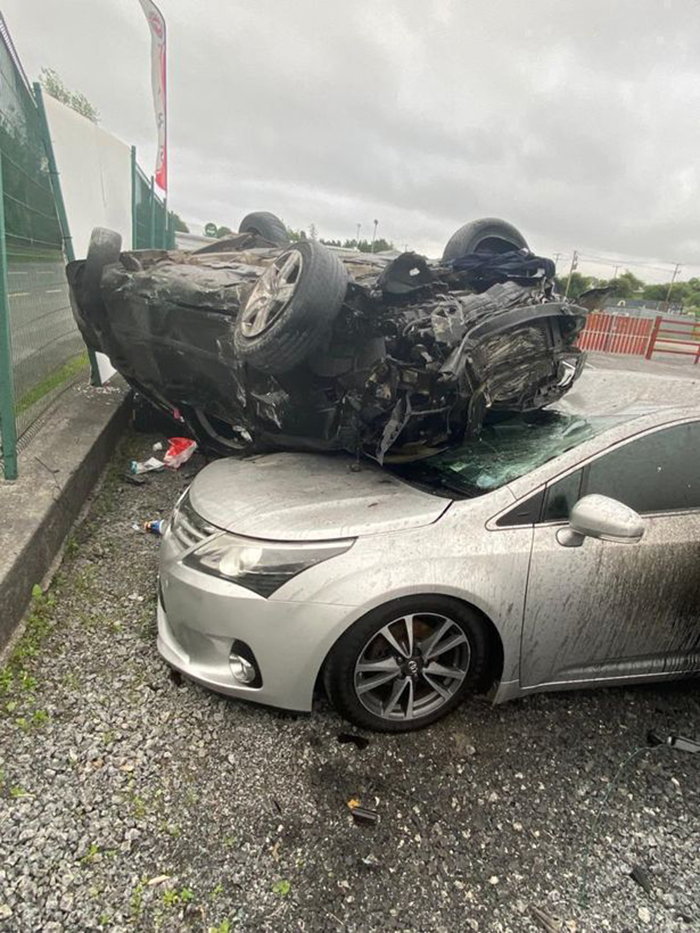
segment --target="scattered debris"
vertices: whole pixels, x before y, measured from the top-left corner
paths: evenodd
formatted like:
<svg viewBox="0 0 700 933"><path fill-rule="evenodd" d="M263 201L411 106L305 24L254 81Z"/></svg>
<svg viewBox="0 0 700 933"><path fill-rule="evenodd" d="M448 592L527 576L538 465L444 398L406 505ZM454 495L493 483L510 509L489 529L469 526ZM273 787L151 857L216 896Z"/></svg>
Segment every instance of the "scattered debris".
<svg viewBox="0 0 700 933"><path fill-rule="evenodd" d="M361 806L360 802L356 797L347 802L355 822L362 824L373 824L379 822L379 814L375 811Z"/></svg>
<svg viewBox="0 0 700 933"><path fill-rule="evenodd" d="M144 523L144 532L158 536L162 536L167 520L159 519L157 520L151 520Z"/></svg>
<svg viewBox="0 0 700 933"><path fill-rule="evenodd" d="M641 922L645 924L650 924L652 919L650 910L646 907L640 907L638 910L638 916Z"/></svg>
<svg viewBox="0 0 700 933"><path fill-rule="evenodd" d="M650 875L641 865L635 865L630 872L630 877L649 894L653 894L653 887Z"/></svg>
<svg viewBox="0 0 700 933"><path fill-rule="evenodd" d="M150 886L156 886L164 883L170 880L171 876L164 874L165 875L160 875L151 879L146 883Z"/></svg>
<svg viewBox="0 0 700 933"><path fill-rule="evenodd" d="M657 733L650 731L647 736L648 744L652 747L662 746L677 750L684 751L693 754L700 753L700 742L673 733L666 736L662 736Z"/></svg>
<svg viewBox="0 0 700 933"><path fill-rule="evenodd" d="M170 469L177 469L190 459L197 448L197 443L189 438L177 437L173 437L168 440L169 445L164 457L165 466Z"/></svg>
<svg viewBox="0 0 700 933"><path fill-rule="evenodd" d="M162 442L158 441L158 442L154 443L152 447L153 452L158 452L164 450L164 446Z"/></svg>
<svg viewBox="0 0 700 933"><path fill-rule="evenodd" d="M166 465L162 461L154 457L151 457L144 461L131 461L130 466L130 472L136 475L144 473L163 469Z"/></svg>
<svg viewBox="0 0 700 933"><path fill-rule="evenodd" d="M360 750L365 749L369 744L370 740L362 736L352 733L342 732L337 735L338 743L345 744L353 744Z"/></svg>
<svg viewBox="0 0 700 933"><path fill-rule="evenodd" d="M148 483L147 477L129 472L122 475L123 482L136 486L142 486Z"/></svg>
<svg viewBox="0 0 700 933"><path fill-rule="evenodd" d="M546 911L533 905L531 905L531 912L534 918L541 927L548 933L577 933L578 929L578 923L574 920L564 920L550 914Z"/></svg>

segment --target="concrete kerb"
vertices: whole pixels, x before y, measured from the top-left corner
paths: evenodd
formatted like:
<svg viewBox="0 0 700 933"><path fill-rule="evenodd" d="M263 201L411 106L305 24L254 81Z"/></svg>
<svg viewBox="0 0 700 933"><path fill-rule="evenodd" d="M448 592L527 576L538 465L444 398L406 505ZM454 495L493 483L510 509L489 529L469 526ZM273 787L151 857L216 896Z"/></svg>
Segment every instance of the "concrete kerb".
<svg viewBox="0 0 700 933"><path fill-rule="evenodd" d="M77 386L62 396L60 405L51 412L46 422L20 456L19 479L13 482L0 482L0 652L8 645L30 603L33 586L42 582L51 570L70 529L80 514L127 424L128 418L127 389L123 382L114 379L114 384L100 388Z"/></svg>

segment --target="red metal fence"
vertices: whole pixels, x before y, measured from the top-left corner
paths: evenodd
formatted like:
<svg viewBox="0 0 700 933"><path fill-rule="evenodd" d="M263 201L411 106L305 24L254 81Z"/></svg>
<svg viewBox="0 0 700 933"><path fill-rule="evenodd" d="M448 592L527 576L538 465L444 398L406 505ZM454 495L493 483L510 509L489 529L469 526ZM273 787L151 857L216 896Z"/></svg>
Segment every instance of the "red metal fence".
<svg viewBox="0 0 700 933"><path fill-rule="evenodd" d="M653 326L645 355L647 359L651 359L654 353L660 353L690 356L694 358L692 363L697 364L700 360L700 322L681 318L664 318L658 315L653 322Z"/></svg>
<svg viewBox="0 0 700 933"><path fill-rule="evenodd" d="M579 336L577 344L580 349L618 354L643 355L647 354L654 323L652 318L643 318L597 312L591 312L588 316L586 326Z"/></svg>

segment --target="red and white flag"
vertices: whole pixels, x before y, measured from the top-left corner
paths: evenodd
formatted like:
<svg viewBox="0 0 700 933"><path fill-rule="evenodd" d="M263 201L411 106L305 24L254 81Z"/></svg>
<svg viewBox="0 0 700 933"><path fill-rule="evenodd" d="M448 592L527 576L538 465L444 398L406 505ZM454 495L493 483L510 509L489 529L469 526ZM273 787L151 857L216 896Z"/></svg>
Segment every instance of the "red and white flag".
<svg viewBox="0 0 700 933"><path fill-rule="evenodd" d="M152 87L158 136L158 145L155 175L155 182L163 191L167 191L167 100L166 77L166 26L164 18L153 0L139 0L150 27L151 35L151 47Z"/></svg>

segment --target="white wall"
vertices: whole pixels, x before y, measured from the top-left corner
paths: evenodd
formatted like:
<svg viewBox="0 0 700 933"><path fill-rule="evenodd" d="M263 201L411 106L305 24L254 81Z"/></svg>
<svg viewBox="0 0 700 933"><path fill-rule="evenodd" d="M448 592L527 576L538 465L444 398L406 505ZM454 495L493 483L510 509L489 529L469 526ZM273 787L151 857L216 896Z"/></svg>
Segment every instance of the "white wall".
<svg viewBox="0 0 700 933"><path fill-rule="evenodd" d="M43 94L52 142L76 258L80 259L86 256L91 230L97 226L106 227L121 233L124 249L132 249L132 228L131 153L128 145L47 94ZM103 381L115 372L105 356L98 354L98 361Z"/></svg>

